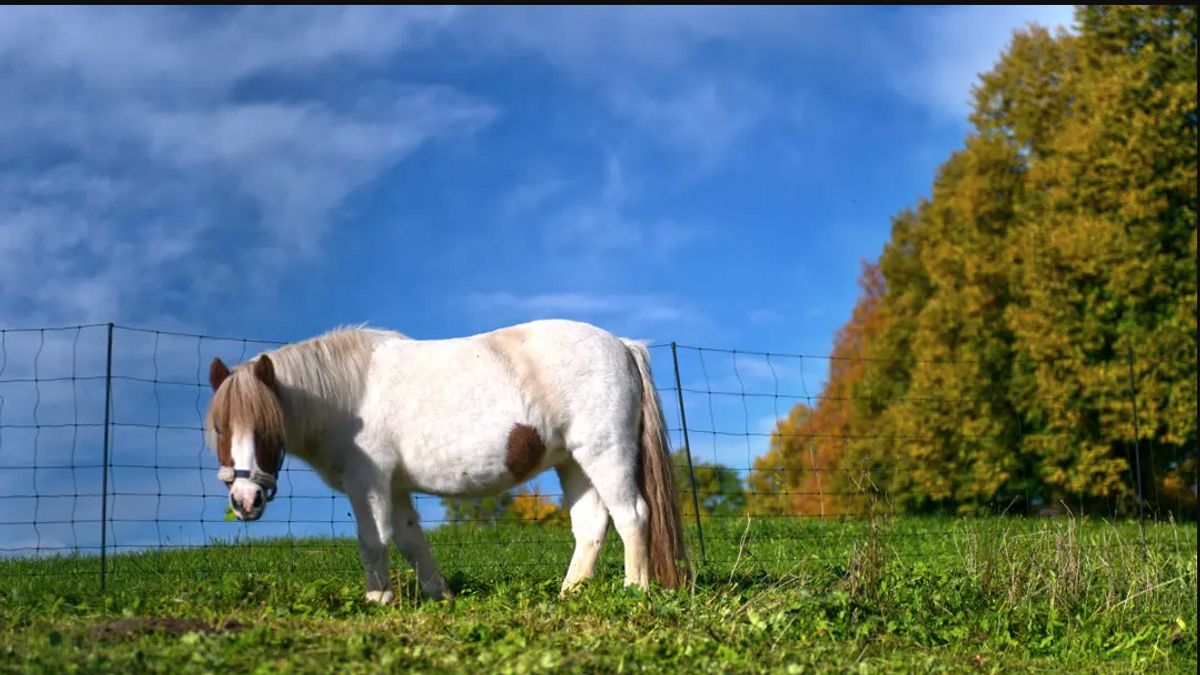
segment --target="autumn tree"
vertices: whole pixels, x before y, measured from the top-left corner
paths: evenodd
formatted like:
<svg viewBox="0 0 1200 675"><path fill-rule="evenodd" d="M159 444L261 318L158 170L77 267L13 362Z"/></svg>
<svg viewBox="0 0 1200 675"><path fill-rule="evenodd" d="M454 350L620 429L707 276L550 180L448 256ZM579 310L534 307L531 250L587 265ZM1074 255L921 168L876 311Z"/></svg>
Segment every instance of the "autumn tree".
<svg viewBox="0 0 1200 675"><path fill-rule="evenodd" d="M883 278L878 265L864 264L859 281L861 294L849 322L838 331L829 363L829 379L822 392L811 405L807 402L796 405L786 418L779 420L771 435L769 451L757 459L747 481L750 490L749 509L751 513L766 515L793 513L819 516L843 514L854 508L845 485L851 481L844 473L852 468L852 463L843 461L852 456L847 450L852 440L853 384L859 381L866 363L863 359L864 349L881 327L880 301L884 293Z"/></svg>
<svg viewBox="0 0 1200 675"><path fill-rule="evenodd" d="M506 513L507 519L528 523L551 524L564 524L570 522L568 513L548 497L535 490L531 491L527 488L523 488L514 495Z"/></svg>
<svg viewBox="0 0 1200 675"><path fill-rule="evenodd" d="M865 477L904 510L977 510L1037 499L1107 508L1114 501L1129 506L1138 488L1131 458L1144 468L1141 490L1156 505L1194 511L1196 473L1196 9L1190 6L1079 7L1076 33L1052 34L1038 26L1016 32L1005 53L974 89L973 130L935 175L930 196L894 218L891 234L852 317L835 341L829 379L818 400L798 406L778 424L769 450L750 477L752 511L827 513L862 489ZM1134 455L1129 364L1131 352L1140 415L1140 457Z"/></svg>
<svg viewBox="0 0 1200 675"><path fill-rule="evenodd" d="M1081 35L1074 42L1075 60L1062 85L1070 94L1070 114L1061 116L1060 129L1048 139L1041 157L1029 167L1027 197L1021 205L1024 230L1011 243L1019 264L1013 275L1021 298L1009 308L1009 324L1016 337L1021 390L1036 394L1016 397L1033 430L1024 447L1039 457L1038 472L1052 496L1128 497L1134 491L1127 457L1133 438L1128 356L1132 351L1140 410L1145 494L1159 500L1167 477L1195 485L1196 419L1196 227L1197 143L1196 14L1195 6L1088 6L1076 11ZM1188 511L1195 511L1195 494L1179 495Z"/></svg>

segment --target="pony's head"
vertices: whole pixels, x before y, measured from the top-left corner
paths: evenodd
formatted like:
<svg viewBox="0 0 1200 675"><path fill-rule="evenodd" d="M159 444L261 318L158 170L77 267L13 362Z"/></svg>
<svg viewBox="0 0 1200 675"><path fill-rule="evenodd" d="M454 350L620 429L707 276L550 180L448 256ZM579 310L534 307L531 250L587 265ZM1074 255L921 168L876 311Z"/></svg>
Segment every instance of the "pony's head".
<svg viewBox="0 0 1200 675"><path fill-rule="evenodd" d="M261 517L269 501L274 497L277 477L284 457L284 417L278 398L274 365L268 356L262 355L256 359L236 367L232 371L217 357L210 365L210 383L214 392L206 417L205 434L208 445L215 452L220 463L219 477L227 486L232 509L239 519L253 521Z"/></svg>

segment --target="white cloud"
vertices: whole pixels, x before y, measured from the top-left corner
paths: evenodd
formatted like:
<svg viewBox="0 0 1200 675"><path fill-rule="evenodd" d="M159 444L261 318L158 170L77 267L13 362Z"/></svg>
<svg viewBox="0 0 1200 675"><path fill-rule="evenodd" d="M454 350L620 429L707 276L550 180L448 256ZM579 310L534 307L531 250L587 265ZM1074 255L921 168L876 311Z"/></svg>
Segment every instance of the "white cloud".
<svg viewBox="0 0 1200 675"><path fill-rule="evenodd" d="M500 211L507 220L526 216L539 210L569 185L569 181L559 178L543 178L528 181L519 185L509 193Z"/></svg>
<svg viewBox="0 0 1200 675"><path fill-rule="evenodd" d="M675 299L652 293L606 293L595 290L609 286L618 277L630 278L630 267L664 263L680 248L703 236L702 228L669 220L643 219L631 213L635 194L619 156L610 153L605 163L602 182L593 190L578 194L567 189L578 183L555 178L545 178L523 183L510 193L501 209L513 221L517 215L521 221L507 224L506 228L523 228L532 233L521 240L534 244L522 253L536 257L564 287L589 288L589 292L545 291L519 295L507 292L472 293L465 298L465 305L471 313L487 315L492 321L521 321L542 318L571 318L599 323L609 329L637 333L668 325L701 320L698 314Z"/></svg>
<svg viewBox="0 0 1200 675"><path fill-rule="evenodd" d="M553 65L582 78L593 79L616 78L633 71L660 73L675 71L689 62L700 47L717 42L729 42L754 34L781 40L791 31L776 20L777 12L773 9L734 7L565 7L480 8L462 11L455 18L456 27L464 35L491 50L533 52ZM823 12L818 8L805 13L814 18Z"/></svg>
<svg viewBox="0 0 1200 675"><path fill-rule="evenodd" d="M130 93L147 91L160 98L185 90L190 95L220 96L249 75L342 64L378 63L406 45L421 43L453 17L453 9L363 7L359 8L305 7L283 11L273 8L182 10L172 8L20 7L7 10L0 24L0 55L27 68L31 76L50 73L78 75L76 85L90 92Z"/></svg>
<svg viewBox="0 0 1200 675"><path fill-rule="evenodd" d="M1073 8L1069 6L1030 6L949 6L925 9L919 13L905 14L905 18L914 22L900 39L890 39L896 58L885 64L893 90L913 102L930 108L942 116L965 123L971 106L971 88L978 82L978 76L992 68L1011 39L1014 30L1026 28L1030 21L1049 28L1069 27L1073 20Z"/></svg>
<svg viewBox="0 0 1200 675"><path fill-rule="evenodd" d="M703 60L711 47L749 49L800 69L816 63L829 65L845 58L863 67L854 73L869 89L876 81L920 105L957 120L965 120L971 89L979 74L990 69L1015 30L1033 22L1053 28L1072 24L1073 6L1015 6L916 7L888 15L875 8L796 7L607 7L462 9L447 23L461 38L491 52L535 54L554 67L601 92L615 113L646 129L659 141L709 152L729 147L770 112L776 98L765 88L737 77L735 67ZM844 54L849 46L855 56Z"/></svg>
<svg viewBox="0 0 1200 675"><path fill-rule="evenodd" d="M0 290L0 309L14 322L127 320L186 321L180 315L221 298L247 304L271 295L280 274L317 251L347 198L426 141L474 133L496 114L491 106L450 89L431 85L403 86L382 81L376 69L398 51L428 41L454 14L453 10L378 8L216 9L194 10L166 9L16 8L0 18L0 60L10 65L0 77ZM287 94L248 96L270 81L282 83ZM334 92L315 85L336 73L340 84Z"/></svg>
<svg viewBox="0 0 1200 675"><path fill-rule="evenodd" d="M819 8L789 9L783 22L775 8L715 7L628 7L514 8L463 9L452 21L451 29L462 41L470 41L475 49L507 55L532 53L597 95L610 112L643 134L643 142L702 159L702 168L711 168L771 112L771 90L739 75L736 69L704 63L706 48L716 45L732 47L779 45L818 31L829 11Z"/></svg>
<svg viewBox="0 0 1200 675"><path fill-rule="evenodd" d="M698 226L662 219L641 219L631 214L631 202L634 198L621 161L615 154L609 154L605 164L604 181L595 193L580 197L563 207L545 214L537 223L549 253L555 256L565 256L574 267L589 259L603 258L612 254L628 255L636 253L647 259L663 261L681 247L703 236L702 229Z"/></svg>
<svg viewBox="0 0 1200 675"><path fill-rule="evenodd" d="M784 319L784 315L780 312L771 308L757 308L750 311L747 315L747 320L752 323L760 324L765 323L776 323Z"/></svg>
<svg viewBox="0 0 1200 675"><path fill-rule="evenodd" d="M721 161L753 127L769 113L771 98L766 89L752 82L731 77L704 79L692 86L657 87L615 86L610 94L614 110L650 136L697 156L706 169Z"/></svg>

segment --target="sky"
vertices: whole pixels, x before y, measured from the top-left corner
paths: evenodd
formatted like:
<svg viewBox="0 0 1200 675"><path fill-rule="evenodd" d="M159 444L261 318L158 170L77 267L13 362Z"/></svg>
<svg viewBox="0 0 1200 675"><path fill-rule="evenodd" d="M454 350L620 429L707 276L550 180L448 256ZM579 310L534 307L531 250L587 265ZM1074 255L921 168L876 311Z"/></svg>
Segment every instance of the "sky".
<svg viewBox="0 0 1200 675"><path fill-rule="evenodd" d="M297 341L343 324L368 323L424 339L464 336L536 318L573 318L652 343L824 356L855 303L860 263L876 258L889 235L890 218L928 193L938 165L966 138L972 85L1026 23L1070 27L1072 10L1061 6L990 7L292 8L6 8L0 12L0 329L105 323L190 333ZM679 361L690 427L760 435L690 439L708 458L745 468L766 447L763 435L792 402L778 393L817 394L826 371L822 359L766 358L682 350ZM73 381L74 391L5 381L33 372L96 373L102 362L103 329L7 334L0 374L0 465L19 465L28 446L59 460L70 443L42 427L56 413L69 422L96 409L91 381ZM119 330L115 372L154 378L173 368L194 386L198 363L219 352L234 360L256 354L255 347ZM154 427L178 407L179 427L192 424L208 393L198 386L168 395L158 388L120 395ZM191 430L165 441L159 428L153 452L181 452L196 469L178 480L211 493L194 474L208 461ZM31 469L0 484L0 507L18 483L63 481ZM674 386L669 349L653 350L660 387ZM73 452L93 453L95 428L74 429ZM130 465L144 460L151 440L129 440ZM753 400L707 393L726 390L765 395ZM129 480L140 486L165 480L159 473ZM40 437L25 439L27 416Z"/></svg>

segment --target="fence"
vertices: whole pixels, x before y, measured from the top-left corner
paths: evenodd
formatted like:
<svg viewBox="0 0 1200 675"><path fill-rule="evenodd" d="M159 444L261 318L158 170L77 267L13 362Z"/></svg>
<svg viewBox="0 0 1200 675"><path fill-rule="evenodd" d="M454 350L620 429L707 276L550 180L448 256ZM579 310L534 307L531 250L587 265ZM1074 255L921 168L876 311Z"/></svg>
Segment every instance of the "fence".
<svg viewBox="0 0 1200 675"><path fill-rule="evenodd" d="M235 364L283 342L94 324L68 327L0 330L0 557L30 559L69 554L76 574L98 575L101 585L117 573L196 573L222 571L172 553L234 542L253 546L294 570L361 570L353 544L354 519L346 497L330 490L309 467L290 457L281 472L279 494L261 521L245 524L226 515L227 491L216 478L217 462L203 441L202 424L209 397L207 367L214 356ZM830 357L717 349L668 343L651 346L654 370L678 465L689 542L701 565L739 565L742 560L787 565L799 557L843 559L883 504L890 509L887 486L920 478L930 469L878 458L861 464L829 458L932 442L920 434L871 437L796 431L796 426L776 428L778 420L804 415L824 399L818 386L829 372ZM558 506L558 480L548 471L522 493L485 500L447 500L416 494L417 506L440 561L457 560L457 568L565 567L573 542ZM1128 453L1130 498L1077 506L1141 520L1163 515L1158 494L1143 495L1143 486L1159 486L1156 464L1140 460L1154 449L1139 447L1136 429ZM954 521L918 517L897 522L896 536L913 541L946 541L943 554L951 555ZM1035 515L1049 507L1035 489L980 503L983 513ZM1013 452L1018 439L991 438L985 433L965 440ZM949 393L923 401L928 405L964 405ZM1131 360L1128 404L1137 401ZM493 532L485 537L470 521L486 521ZM495 528L503 528L504 551L496 551ZM38 573L32 567L9 567L7 573ZM924 546L922 555L939 555L938 547Z"/></svg>

